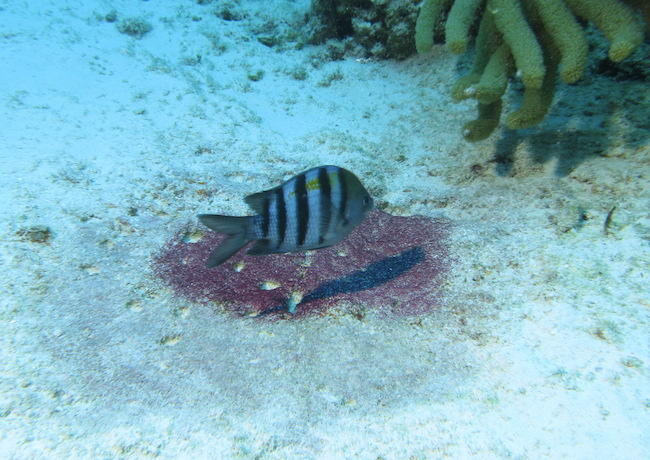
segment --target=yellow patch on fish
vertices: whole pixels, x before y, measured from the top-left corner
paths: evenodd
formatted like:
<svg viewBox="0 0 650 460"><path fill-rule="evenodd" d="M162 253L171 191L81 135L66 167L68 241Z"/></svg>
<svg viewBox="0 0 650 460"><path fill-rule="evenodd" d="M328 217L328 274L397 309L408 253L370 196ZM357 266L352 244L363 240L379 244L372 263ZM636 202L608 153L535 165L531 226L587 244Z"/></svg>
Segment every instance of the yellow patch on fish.
<svg viewBox="0 0 650 460"><path fill-rule="evenodd" d="M318 190L320 189L319 178L315 178L311 180L306 182L306 189L309 191L314 190ZM333 173L329 173L328 175L329 177L330 183L333 184L337 182L339 178L338 179L338 175Z"/></svg>

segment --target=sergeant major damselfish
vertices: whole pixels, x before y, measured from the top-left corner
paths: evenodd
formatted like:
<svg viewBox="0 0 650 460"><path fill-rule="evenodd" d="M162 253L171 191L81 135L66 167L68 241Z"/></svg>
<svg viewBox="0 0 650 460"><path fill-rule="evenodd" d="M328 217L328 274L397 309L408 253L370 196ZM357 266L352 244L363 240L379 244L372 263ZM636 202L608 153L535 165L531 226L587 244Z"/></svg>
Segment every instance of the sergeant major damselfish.
<svg viewBox="0 0 650 460"><path fill-rule="evenodd" d="M352 172L338 166L326 165L310 169L291 178L277 187L247 196L244 201L258 214L253 216L229 216L210 214L202 214L197 217L210 229L230 236L208 257L207 267L216 267L224 262L252 240L256 242L246 253L253 255L294 252L323 248L333 245L345 239L354 228L360 224L374 205L373 200L361 182Z"/></svg>

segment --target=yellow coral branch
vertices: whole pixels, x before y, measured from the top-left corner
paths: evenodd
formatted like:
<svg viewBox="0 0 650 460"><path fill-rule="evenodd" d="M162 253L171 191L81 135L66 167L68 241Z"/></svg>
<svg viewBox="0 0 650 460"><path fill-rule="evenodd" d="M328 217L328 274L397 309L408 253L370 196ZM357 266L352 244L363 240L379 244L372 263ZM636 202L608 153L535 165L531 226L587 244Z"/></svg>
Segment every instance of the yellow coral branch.
<svg viewBox="0 0 650 460"><path fill-rule="evenodd" d="M487 10L494 16L495 24L510 48L518 68L521 73L523 83L526 87L539 89L543 82L545 71L543 61L543 55L534 33L529 25L517 0L488 0Z"/></svg>
<svg viewBox="0 0 650 460"><path fill-rule="evenodd" d="M416 49L418 53L425 53L431 50L433 43L433 35L436 24L442 12L452 0L425 0L422 5L416 21L415 34Z"/></svg>
<svg viewBox="0 0 650 460"><path fill-rule="evenodd" d="M445 33L445 38L447 45L451 52L458 54L465 52L469 41L469 30L476 16L477 11L483 2L483 0L456 0L453 5L449 13L446 24Z"/></svg>
<svg viewBox="0 0 650 460"><path fill-rule="evenodd" d="M618 0L566 0L572 10L582 17L594 23L604 34L611 43L609 51L609 58L615 62L619 62L627 57L643 40L644 33L643 26L636 18L632 10Z"/></svg>
<svg viewBox="0 0 650 460"><path fill-rule="evenodd" d="M643 41L644 25L632 8L617 0L424 0L416 25L416 45L418 52L426 52L433 46L433 31L443 12L451 5L445 32L447 44L452 52L461 53L467 48L471 24L485 1L486 6L482 16L476 41L476 53L471 71L457 82L452 91L455 100L474 98L478 101L479 118L466 124L464 134L466 139L474 141L486 138L498 124L502 108L501 98L507 86L507 81L515 66L525 86L522 105L506 117L506 126L515 129L527 127L540 122L546 114L552 102L558 70L563 81L573 83L581 77L586 67L588 48L585 34L574 14L592 22L602 31L611 43L609 54L610 59L617 62L625 58ZM623 0L641 11L647 22L650 17L650 0Z"/></svg>
<svg viewBox="0 0 650 460"><path fill-rule="evenodd" d="M480 102L484 104L492 103L501 98L507 87L508 77L512 71L513 65L510 50L506 44L501 44L493 54L485 68L480 80L475 87L475 93L474 97Z"/></svg>
<svg viewBox="0 0 650 460"><path fill-rule="evenodd" d="M478 103L478 109L479 115L477 119L466 123L464 126L463 135L466 140L473 142L485 139L491 134L498 125L502 107L502 102L500 99L493 103L487 104Z"/></svg>
<svg viewBox="0 0 650 460"><path fill-rule="evenodd" d="M584 32L565 3L561 0L531 0L535 6L546 31L550 36L559 50L561 57L559 68L560 76L565 83L574 83L581 77L587 62L588 47Z"/></svg>
<svg viewBox="0 0 650 460"><path fill-rule="evenodd" d="M481 76L494 51L501 44L501 37L496 28L492 15L487 14L482 17L476 41L476 53L471 72L459 80L452 91L452 97L457 100L462 100L473 96L475 92L469 89L480 81Z"/></svg>
<svg viewBox="0 0 650 460"><path fill-rule="evenodd" d="M543 31L539 35L544 51L544 60L546 68L546 74L541 88L525 88L522 103L520 108L509 114L506 118L506 126L511 129L521 129L533 126L541 122L547 113L551 105L555 91L558 63L560 59L560 54L558 49L554 44L549 34Z"/></svg>

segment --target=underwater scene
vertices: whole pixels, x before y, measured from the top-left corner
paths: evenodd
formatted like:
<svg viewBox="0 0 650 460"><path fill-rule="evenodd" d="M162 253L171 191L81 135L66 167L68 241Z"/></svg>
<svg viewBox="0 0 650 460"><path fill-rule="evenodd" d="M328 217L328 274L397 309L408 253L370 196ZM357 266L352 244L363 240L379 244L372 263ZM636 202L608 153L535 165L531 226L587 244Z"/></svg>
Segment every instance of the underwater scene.
<svg viewBox="0 0 650 460"><path fill-rule="evenodd" d="M647 459L650 451L650 1L641 0L0 0L0 459L588 459Z"/></svg>

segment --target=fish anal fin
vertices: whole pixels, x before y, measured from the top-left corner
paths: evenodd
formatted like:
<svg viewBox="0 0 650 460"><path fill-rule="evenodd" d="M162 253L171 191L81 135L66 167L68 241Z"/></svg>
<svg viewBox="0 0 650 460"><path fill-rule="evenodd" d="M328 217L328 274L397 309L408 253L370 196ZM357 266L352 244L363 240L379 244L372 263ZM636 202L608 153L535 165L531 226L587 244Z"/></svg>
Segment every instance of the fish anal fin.
<svg viewBox="0 0 650 460"><path fill-rule="evenodd" d="M209 268L215 267L221 264L231 257L243 247L248 241L244 235L232 235L226 239L223 243L212 252L206 264Z"/></svg>
<svg viewBox="0 0 650 460"><path fill-rule="evenodd" d="M247 252L247 254L252 255L262 255L274 253L279 252L275 248L271 247L269 239L262 239L255 242Z"/></svg>

